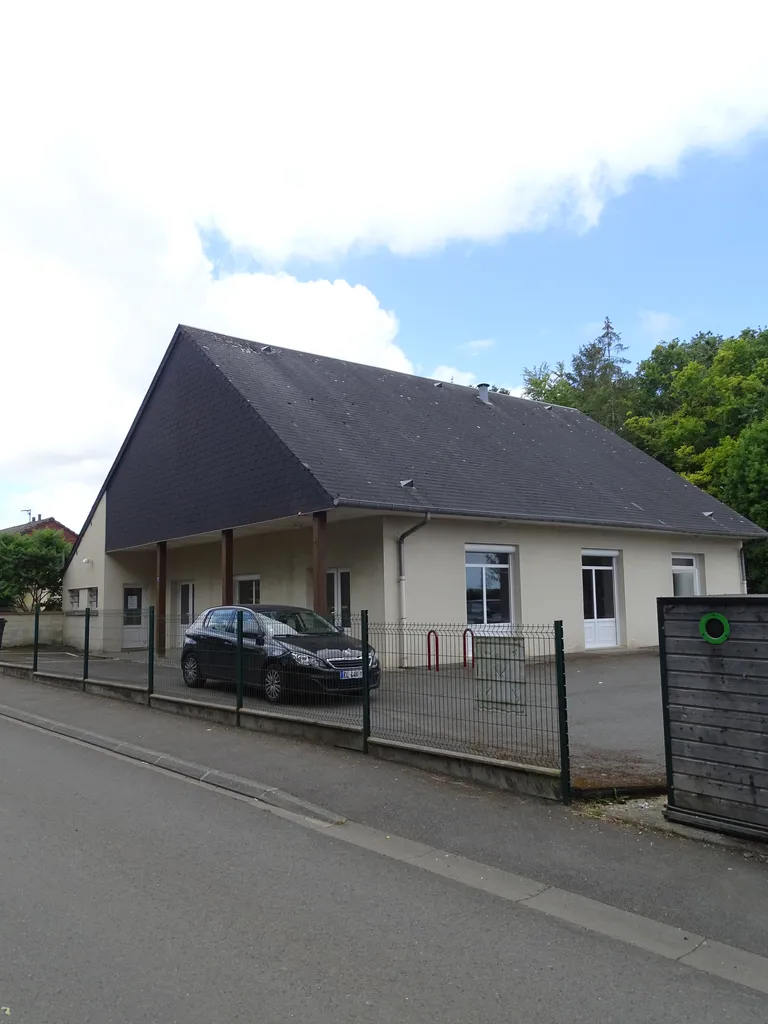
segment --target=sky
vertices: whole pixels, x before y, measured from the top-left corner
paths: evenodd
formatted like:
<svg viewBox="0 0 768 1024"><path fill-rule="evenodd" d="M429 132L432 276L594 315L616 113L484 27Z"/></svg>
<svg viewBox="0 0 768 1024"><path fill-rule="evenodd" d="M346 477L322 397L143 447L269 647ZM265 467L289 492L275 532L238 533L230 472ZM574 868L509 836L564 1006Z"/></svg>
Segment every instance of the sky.
<svg viewBox="0 0 768 1024"><path fill-rule="evenodd" d="M610 317L637 361L660 341L708 330L728 335L765 322L768 220L768 65L763 54L768 11L763 1L645 3L388 0L291 0L203 4L137 0L128 5L38 3L7 5L0 17L0 140L0 393L4 429L0 457L0 526L23 522L26 508L79 530L178 323L464 383L520 387L524 367L569 358Z"/></svg>

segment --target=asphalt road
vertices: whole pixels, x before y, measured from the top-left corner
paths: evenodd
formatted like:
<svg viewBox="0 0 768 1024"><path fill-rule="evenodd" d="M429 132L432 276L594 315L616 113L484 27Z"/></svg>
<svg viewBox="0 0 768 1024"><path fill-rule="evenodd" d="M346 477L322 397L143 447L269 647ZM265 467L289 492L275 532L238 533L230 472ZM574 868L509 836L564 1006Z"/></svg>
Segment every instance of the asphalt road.
<svg viewBox="0 0 768 1024"><path fill-rule="evenodd" d="M0 1003L17 1024L148 1024L310 1021L314 1024L441 1022L448 1024L491 1024L514 1021L561 1022L673 1022L764 1024L768 997L405 864L338 841L205 787L0 719Z"/></svg>

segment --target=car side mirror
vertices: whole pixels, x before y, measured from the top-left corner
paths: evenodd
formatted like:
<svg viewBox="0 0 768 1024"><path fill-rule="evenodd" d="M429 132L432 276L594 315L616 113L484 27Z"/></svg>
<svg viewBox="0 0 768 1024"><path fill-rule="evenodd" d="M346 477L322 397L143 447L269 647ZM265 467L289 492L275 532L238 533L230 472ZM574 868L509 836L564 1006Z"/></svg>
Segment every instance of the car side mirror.
<svg viewBox="0 0 768 1024"><path fill-rule="evenodd" d="M243 637L253 641L259 645L263 645L265 642L265 634L259 630L254 628L252 629L244 629L243 633Z"/></svg>

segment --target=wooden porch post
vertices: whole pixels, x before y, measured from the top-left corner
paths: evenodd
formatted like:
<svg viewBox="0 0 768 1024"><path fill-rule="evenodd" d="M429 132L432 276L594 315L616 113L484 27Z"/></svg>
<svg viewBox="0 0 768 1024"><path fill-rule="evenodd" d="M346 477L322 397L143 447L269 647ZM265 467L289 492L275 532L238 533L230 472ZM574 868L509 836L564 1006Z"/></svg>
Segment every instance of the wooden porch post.
<svg viewBox="0 0 768 1024"><path fill-rule="evenodd" d="M323 616L328 615L326 573L327 569L326 548L326 536L327 514L324 510L313 514L313 608L319 614Z"/></svg>
<svg viewBox="0 0 768 1024"><path fill-rule="evenodd" d="M164 656L166 651L166 620L167 572L167 542L161 541L156 544L156 580L155 645L157 656Z"/></svg>
<svg viewBox="0 0 768 1024"><path fill-rule="evenodd" d="M221 541L221 557L222 555L221 567L222 577L221 582L222 604L226 605L230 605L234 603L233 585L233 571L234 567L233 554L233 529L222 530Z"/></svg>

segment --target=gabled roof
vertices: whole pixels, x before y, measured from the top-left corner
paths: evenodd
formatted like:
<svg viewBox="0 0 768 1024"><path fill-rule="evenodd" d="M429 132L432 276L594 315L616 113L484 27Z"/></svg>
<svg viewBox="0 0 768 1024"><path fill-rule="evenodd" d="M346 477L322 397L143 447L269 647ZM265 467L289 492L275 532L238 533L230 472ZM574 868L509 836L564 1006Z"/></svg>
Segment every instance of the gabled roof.
<svg viewBox="0 0 768 1024"><path fill-rule="evenodd" d="M576 410L493 393L489 405L480 400L475 389L317 355L259 344L189 327L179 327L175 342L198 347L333 499L333 505L629 528L746 538L765 536L760 528Z"/></svg>
<svg viewBox="0 0 768 1024"><path fill-rule="evenodd" d="M551 523L625 528L748 539L766 537L766 532L576 410L497 394L484 404L475 389L360 364L248 341L179 325L70 555L71 561L107 489L107 549L113 549L338 506Z"/></svg>
<svg viewBox="0 0 768 1024"><path fill-rule="evenodd" d="M53 517L49 517L45 519L37 518L15 526L0 528L0 534L28 534L43 529L51 529L56 530L62 533L67 541L73 542L77 536L74 532Z"/></svg>

